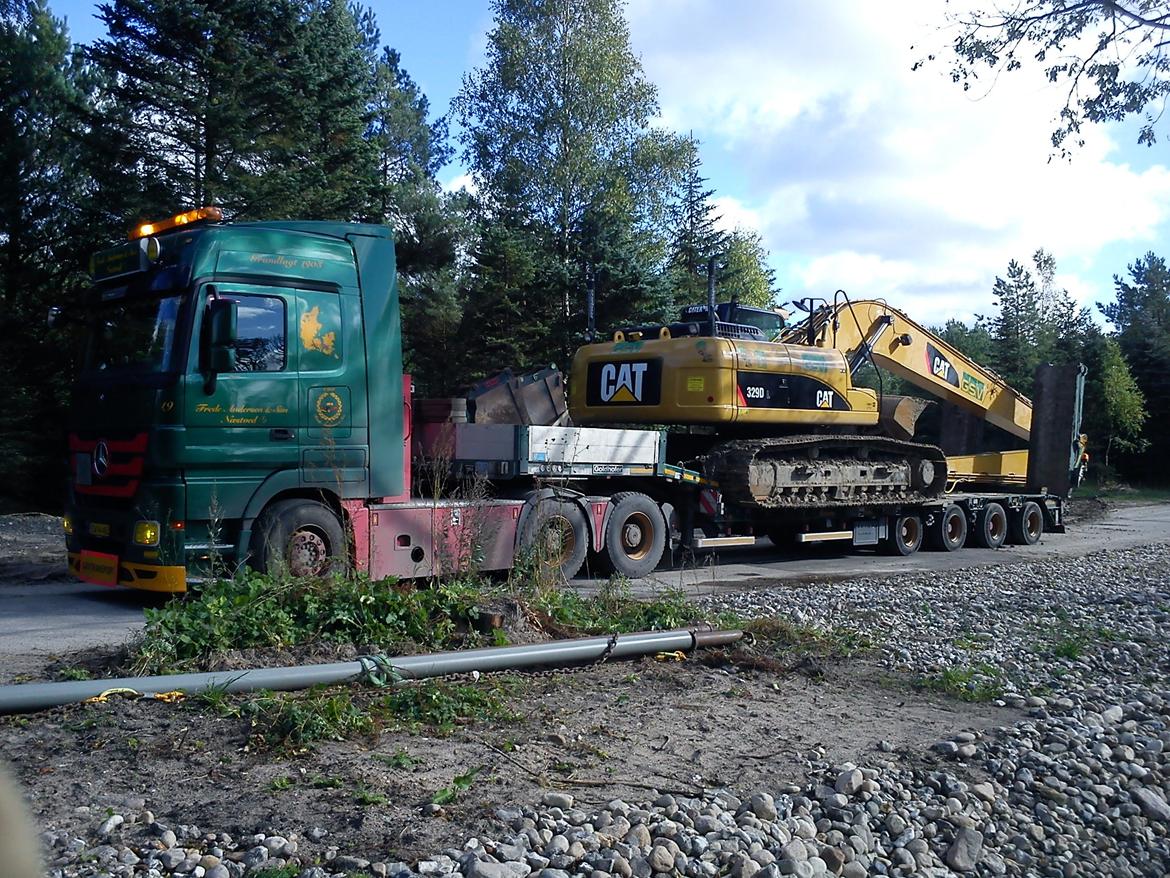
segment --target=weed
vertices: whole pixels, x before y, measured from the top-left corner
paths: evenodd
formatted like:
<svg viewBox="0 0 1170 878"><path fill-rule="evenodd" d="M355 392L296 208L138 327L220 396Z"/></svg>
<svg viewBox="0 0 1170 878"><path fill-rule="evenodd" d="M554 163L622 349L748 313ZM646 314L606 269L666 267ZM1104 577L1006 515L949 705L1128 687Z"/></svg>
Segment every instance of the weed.
<svg viewBox="0 0 1170 878"><path fill-rule="evenodd" d="M242 703L240 713L250 719L258 737L269 746L285 745L300 748L321 740L337 740L373 734L377 727L369 713L356 706L346 692L330 693L319 688L302 695L266 693Z"/></svg>
<svg viewBox="0 0 1170 878"><path fill-rule="evenodd" d="M758 645L766 651L778 654L788 654L795 653L823 658L844 658L872 648L874 643L868 636L846 628L818 628L794 624L784 619L772 617L752 620L742 624L743 629L752 636Z"/></svg>
<svg viewBox="0 0 1170 878"><path fill-rule="evenodd" d="M1084 639L1078 636L1066 636L1057 641L1052 648L1052 652L1053 656L1072 660L1078 659L1081 655L1086 645Z"/></svg>
<svg viewBox="0 0 1170 878"><path fill-rule="evenodd" d="M309 782L310 786L316 789L337 789L342 787L346 784L341 778L330 776L315 776Z"/></svg>
<svg viewBox="0 0 1170 878"><path fill-rule="evenodd" d="M252 874L257 878L297 878L302 868L296 864L291 864L279 867L263 868Z"/></svg>
<svg viewBox="0 0 1170 878"><path fill-rule="evenodd" d="M378 806L387 804L389 800L386 796L370 790L360 785L355 791L354 796L357 803L364 806Z"/></svg>
<svg viewBox="0 0 1170 878"><path fill-rule="evenodd" d="M466 792L471 786L475 778L482 769L482 766L471 769L467 773L454 776L451 786L440 789L432 798L432 803L436 805L444 805L455 801L461 793Z"/></svg>
<svg viewBox="0 0 1170 878"><path fill-rule="evenodd" d="M982 702L991 700L1002 694L1005 682L997 670L992 666L985 664L968 667L946 668L936 674L923 677L918 683L919 688L942 693L969 702Z"/></svg>
<svg viewBox="0 0 1170 878"><path fill-rule="evenodd" d="M84 681L92 679L92 674L88 669L80 667L68 667L61 670L59 674L60 679L72 681Z"/></svg>
<svg viewBox="0 0 1170 878"><path fill-rule="evenodd" d="M483 591L475 581L463 580L441 583L429 588L396 589L393 580L372 581L358 577L305 580L283 579L244 569L235 579L208 582L197 595L145 612L147 625L134 664L138 672L159 673L205 666L211 656L235 649L290 646L318 642L373 644L386 649L404 641L432 648L447 648L456 643L459 627L476 618Z"/></svg>
<svg viewBox="0 0 1170 878"><path fill-rule="evenodd" d="M586 597L573 590L555 588L542 590L529 588L518 595L533 610L547 617L558 626L584 634L618 633L649 630L664 630L686 627L704 619L703 611L687 600L684 592L678 589L666 589L650 600L637 600L632 596L628 580L616 577L606 582L595 597Z"/></svg>
<svg viewBox="0 0 1170 878"><path fill-rule="evenodd" d="M478 719L513 719L512 714L507 710L499 688L432 681L423 682L402 687L386 696L382 703L388 716L407 726L425 725L441 730L447 730L458 724L465 724Z"/></svg>
<svg viewBox="0 0 1170 878"><path fill-rule="evenodd" d="M416 760L409 755L406 750L401 748L393 754L374 754L373 758L391 768L398 769L408 769L412 767L416 764Z"/></svg>
<svg viewBox="0 0 1170 878"><path fill-rule="evenodd" d="M293 786L293 782L291 778L286 776L280 776L273 779L270 783L270 788L274 791L282 791L290 789Z"/></svg>

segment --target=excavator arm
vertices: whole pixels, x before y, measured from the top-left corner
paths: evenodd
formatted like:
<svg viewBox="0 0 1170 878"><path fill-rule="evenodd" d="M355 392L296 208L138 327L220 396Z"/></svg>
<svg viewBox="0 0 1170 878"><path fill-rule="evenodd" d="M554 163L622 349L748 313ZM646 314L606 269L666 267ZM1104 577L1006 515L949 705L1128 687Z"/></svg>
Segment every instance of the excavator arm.
<svg viewBox="0 0 1170 878"><path fill-rule="evenodd" d="M871 358L877 366L904 379L920 389L972 413L1015 436L1025 440L1030 437L1032 424L1032 402L1005 382L999 375L973 361L903 313L878 300L862 300L819 309L802 322L786 330L783 341L843 351L853 372Z"/></svg>

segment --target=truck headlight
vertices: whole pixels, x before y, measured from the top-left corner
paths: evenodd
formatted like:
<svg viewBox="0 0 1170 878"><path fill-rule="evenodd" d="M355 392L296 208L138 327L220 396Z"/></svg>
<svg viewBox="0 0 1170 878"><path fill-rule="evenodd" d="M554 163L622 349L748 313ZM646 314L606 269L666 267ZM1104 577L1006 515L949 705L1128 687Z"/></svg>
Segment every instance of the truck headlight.
<svg viewBox="0 0 1170 878"><path fill-rule="evenodd" d="M154 521L138 521L134 526L133 541L136 544L146 546L153 546L159 544L160 532L160 526L158 522Z"/></svg>
<svg viewBox="0 0 1170 878"><path fill-rule="evenodd" d="M74 531L73 521L69 515L63 517L63 530L66 535L72 535Z"/></svg>

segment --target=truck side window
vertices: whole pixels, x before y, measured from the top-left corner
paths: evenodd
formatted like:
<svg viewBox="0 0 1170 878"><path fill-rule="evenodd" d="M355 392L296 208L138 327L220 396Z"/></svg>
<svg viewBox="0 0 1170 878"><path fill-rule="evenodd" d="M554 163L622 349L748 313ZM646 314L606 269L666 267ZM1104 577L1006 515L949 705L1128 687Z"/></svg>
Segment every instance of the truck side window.
<svg viewBox="0 0 1170 878"><path fill-rule="evenodd" d="M285 302L278 298L232 294L238 302L237 340L235 344L237 372L264 372L283 371L287 361L287 348Z"/></svg>

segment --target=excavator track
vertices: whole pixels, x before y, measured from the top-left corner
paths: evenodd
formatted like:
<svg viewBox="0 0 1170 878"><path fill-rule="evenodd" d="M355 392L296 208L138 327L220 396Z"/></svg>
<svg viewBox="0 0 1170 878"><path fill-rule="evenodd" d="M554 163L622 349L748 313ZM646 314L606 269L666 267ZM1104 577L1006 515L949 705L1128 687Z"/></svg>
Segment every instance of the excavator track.
<svg viewBox="0 0 1170 878"><path fill-rule="evenodd" d="M762 439L729 441L716 446L705 458L706 475L716 480L726 502L769 509L835 509L862 506L891 506L935 500L944 494L948 467L942 450L934 446L875 436L849 435L802 435Z"/></svg>

